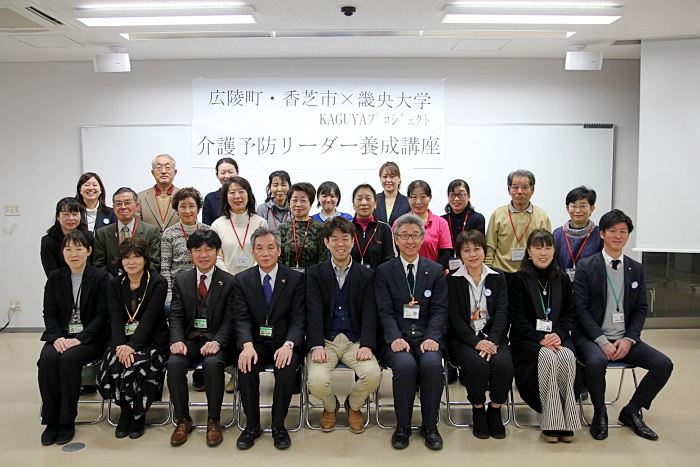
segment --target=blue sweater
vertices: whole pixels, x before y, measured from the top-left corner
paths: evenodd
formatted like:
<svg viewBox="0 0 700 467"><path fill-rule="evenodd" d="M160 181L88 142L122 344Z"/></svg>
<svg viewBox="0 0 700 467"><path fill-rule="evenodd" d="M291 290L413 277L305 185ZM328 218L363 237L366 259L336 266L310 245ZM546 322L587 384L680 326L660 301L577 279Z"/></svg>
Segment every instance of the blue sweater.
<svg viewBox="0 0 700 467"><path fill-rule="evenodd" d="M571 252L569 251L563 227L560 227L554 230L553 235L555 239L556 247L555 247L558 265L563 271L573 267L572 252L575 259L578 254L577 262L584 258L589 257L601 251L603 246L602 240L600 237L600 230L598 225L595 225L584 245L585 237L581 238L573 238L569 237L569 243L571 247ZM583 244L583 249L579 254Z"/></svg>

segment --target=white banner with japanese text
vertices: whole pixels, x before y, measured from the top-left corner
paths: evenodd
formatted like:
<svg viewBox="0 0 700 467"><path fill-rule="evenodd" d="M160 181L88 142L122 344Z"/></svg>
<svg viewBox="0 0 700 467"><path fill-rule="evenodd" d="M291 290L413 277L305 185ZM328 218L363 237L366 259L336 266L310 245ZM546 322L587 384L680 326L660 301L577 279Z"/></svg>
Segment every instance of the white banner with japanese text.
<svg viewBox="0 0 700 467"><path fill-rule="evenodd" d="M444 147L444 81L440 79L268 78L264 79L195 79L193 84L192 159L194 167L214 167L217 159L230 156L247 169L314 169L328 167L343 169L377 169L388 160L396 161L402 168L442 168Z"/></svg>

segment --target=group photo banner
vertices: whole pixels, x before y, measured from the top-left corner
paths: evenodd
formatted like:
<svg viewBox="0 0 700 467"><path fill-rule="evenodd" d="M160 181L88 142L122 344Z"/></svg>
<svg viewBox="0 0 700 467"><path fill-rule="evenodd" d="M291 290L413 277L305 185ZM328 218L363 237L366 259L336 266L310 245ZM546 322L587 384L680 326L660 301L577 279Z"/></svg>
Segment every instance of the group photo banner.
<svg viewBox="0 0 700 467"><path fill-rule="evenodd" d="M193 79L192 161L194 167L212 168L221 157L231 157L247 169L320 169L330 167L336 169L378 169L384 162L391 160L406 168L443 168L445 141L444 102L444 79L281 78L261 79Z"/></svg>

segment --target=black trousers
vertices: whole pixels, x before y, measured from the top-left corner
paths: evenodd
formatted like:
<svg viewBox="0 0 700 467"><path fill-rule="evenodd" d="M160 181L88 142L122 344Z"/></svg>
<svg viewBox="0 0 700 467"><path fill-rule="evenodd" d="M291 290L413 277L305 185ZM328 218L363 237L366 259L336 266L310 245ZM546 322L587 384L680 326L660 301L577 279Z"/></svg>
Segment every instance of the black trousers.
<svg viewBox="0 0 700 467"><path fill-rule="evenodd" d="M242 403L246 416L246 428L254 428L260 426L260 373L267 364L274 363L274 354L281 344L254 343L254 348L258 356L258 362L251 365L251 371L244 373L239 370L238 375ZM272 428L283 428L285 419L288 412L295 384L296 373L299 360L299 349L295 346L290 364L280 369L274 368L275 381L273 394L272 413Z"/></svg>
<svg viewBox="0 0 700 467"><path fill-rule="evenodd" d="M436 429L437 422L444 382L442 356L442 351L421 353L420 344L410 346L410 351L394 352L389 346L381 359L392 369L393 394L395 413L398 425L404 428L410 428L416 389L416 385L419 385L422 420L423 426L427 429Z"/></svg>
<svg viewBox="0 0 700 467"><path fill-rule="evenodd" d="M653 400L669 379L673 369L673 364L669 358L662 353L642 341L638 341L631 348L627 356L619 361L640 367L649 370L640 383L631 400L635 404L648 410ZM577 354L580 361L584 366L585 382L588 389L595 411L606 411L604 402L606 383L605 377L608 360L601 348L593 341L587 340L576 348Z"/></svg>
<svg viewBox="0 0 700 467"><path fill-rule="evenodd" d="M486 401L486 395L487 387L490 392L490 401L499 404L505 404L512 385L514 370L510 348L507 344L501 344L496 354L488 361L479 355L479 351L460 340L449 343L449 361L461 367L463 375L462 379L466 387L468 400L474 405L483 405Z"/></svg>
<svg viewBox="0 0 700 467"><path fill-rule="evenodd" d="M55 349L52 342L47 342L42 349L38 363L38 379L40 392L42 399L42 424L64 424L73 423L77 416L77 407L82 379L82 366L101 357L104 351L105 342L78 345L60 353Z"/></svg>
<svg viewBox="0 0 700 467"><path fill-rule="evenodd" d="M226 349L222 349L216 354L204 356L200 353L201 347L209 340L205 337L197 337L193 339L184 341L188 351L186 355L176 354L171 354L168 361L167 383L173 402L175 419L180 420L189 415L189 398L187 378L188 369L201 362L204 376L205 391L207 398L209 419L219 419L225 386L225 377L224 372L227 365Z"/></svg>

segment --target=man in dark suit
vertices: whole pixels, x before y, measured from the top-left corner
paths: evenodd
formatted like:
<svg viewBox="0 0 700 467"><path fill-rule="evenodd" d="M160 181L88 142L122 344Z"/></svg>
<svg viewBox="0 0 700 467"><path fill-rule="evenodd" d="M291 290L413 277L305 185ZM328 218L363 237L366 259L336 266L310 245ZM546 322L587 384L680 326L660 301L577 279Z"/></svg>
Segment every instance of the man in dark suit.
<svg viewBox="0 0 700 467"><path fill-rule="evenodd" d="M632 220L620 210L614 209L603 216L600 221L600 233L604 246L603 251L577 263L574 285L577 324L572 334L578 356L585 368L585 380L594 408L594 418L589 430L594 439L603 440L608 436L608 417L604 402L606 368L609 361L623 362L649 370L642 380L629 403L620 412L619 419L622 424L632 427L637 435L650 440L658 440L658 435L645 424L640 414L640 408L649 409L651 402L669 379L673 368L671 360L663 354L642 341L640 337L648 311L644 270L642 265L623 254L623 249L633 228Z"/></svg>
<svg viewBox="0 0 700 467"><path fill-rule="evenodd" d="M417 383L420 388L421 411L423 421L420 431L428 448L439 451L444 443L437 429L437 422L443 385L442 351L445 347L444 341L448 316L448 290L443 266L419 256L419 250L423 242L425 231L422 221L414 214L405 214L395 222L394 239L400 251L400 256L379 266L376 270L376 301L386 344L390 346L381 357L393 371L393 390L397 427L392 437L392 447L402 450L408 446L411 433L411 419Z"/></svg>
<svg viewBox="0 0 700 467"><path fill-rule="evenodd" d="M123 187L117 190L113 196L113 208L118 220L116 224L110 224L95 231L95 246L93 254L93 265L109 273L111 278L118 275L117 263L119 245L122 240L128 237L142 238L148 242L151 261L156 270L160 270L160 230L156 227L136 219L135 215L139 205L137 194L131 188Z"/></svg>
<svg viewBox="0 0 700 467"><path fill-rule="evenodd" d="M208 418L206 440L207 445L216 446L223 441L220 423L220 415L224 392L226 360L226 350L230 345L234 345L232 295L234 279L232 275L215 267L218 253L221 247L221 241L217 233L211 230L197 230L188 238L187 245L195 267L177 276L173 285L173 296L169 318L170 354L168 365L168 385L174 407L174 414L177 425L171 437L171 445L176 446L185 443L192 428L192 420L189 414L189 403L187 381L188 369L201 361L208 406Z"/></svg>
<svg viewBox="0 0 700 467"><path fill-rule="evenodd" d="M284 424L295 385L296 374L305 327L305 297L304 274L278 264L281 240L279 232L264 226L255 230L250 239L257 265L237 274L234 283L234 300L235 330L241 351L238 362L241 398L247 421L245 429L238 439L237 444L238 449L248 449L252 447L256 438L261 435L259 404L259 374L266 365L274 363L274 374L275 380L272 409L272 435L276 449L286 449L292 444Z"/></svg>
<svg viewBox="0 0 700 467"><path fill-rule="evenodd" d="M355 371L358 378L355 386L344 402L350 430L357 434L364 430L364 420L360 411L367 397L378 387L381 377L380 368L373 353L376 349L377 321L373 270L353 261L351 255L354 243L355 225L349 220L337 215L323 225L324 242L333 257L309 268L306 282L307 328L308 347L312 351L307 355L308 386L310 393L322 401L325 407L320 421L322 430L330 431L336 426L336 413L341 405L331 389L331 374L339 361Z"/></svg>

